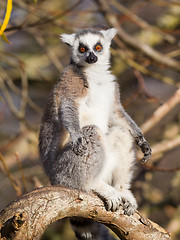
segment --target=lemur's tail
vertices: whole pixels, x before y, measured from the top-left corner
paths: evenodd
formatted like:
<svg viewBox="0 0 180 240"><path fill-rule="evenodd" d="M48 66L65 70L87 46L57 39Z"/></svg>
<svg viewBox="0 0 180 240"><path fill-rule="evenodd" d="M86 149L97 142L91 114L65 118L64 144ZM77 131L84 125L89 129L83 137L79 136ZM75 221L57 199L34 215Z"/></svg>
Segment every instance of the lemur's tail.
<svg viewBox="0 0 180 240"><path fill-rule="evenodd" d="M71 218L70 221L73 229L75 233L76 237L77 240L116 240L110 234L107 228L102 224L89 219L79 218Z"/></svg>

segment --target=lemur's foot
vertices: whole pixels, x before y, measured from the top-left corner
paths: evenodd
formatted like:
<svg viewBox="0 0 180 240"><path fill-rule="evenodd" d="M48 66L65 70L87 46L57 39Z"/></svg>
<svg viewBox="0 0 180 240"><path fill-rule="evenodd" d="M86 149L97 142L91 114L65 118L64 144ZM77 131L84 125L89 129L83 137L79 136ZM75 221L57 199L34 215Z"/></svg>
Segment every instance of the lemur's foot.
<svg viewBox="0 0 180 240"><path fill-rule="evenodd" d="M120 193L114 188L108 185L101 185L103 186L99 188L101 189L93 189L93 193L94 192L103 200L105 207L107 211L117 211L120 207L122 203L122 199Z"/></svg>
<svg viewBox="0 0 180 240"><path fill-rule="evenodd" d="M107 211L113 211L113 212L118 210L120 207L122 203L122 199L119 193L117 191L117 193L112 195L111 197L104 199L105 205Z"/></svg>
<svg viewBox="0 0 180 240"><path fill-rule="evenodd" d="M117 192L115 195L115 193L107 198L105 200L104 198L105 206L107 211L115 211L119 210L120 206L122 206L124 211L124 214L129 216L134 214L134 213L137 208L137 204L135 198L130 196L131 197L127 197L127 198L122 196L121 193Z"/></svg>
<svg viewBox="0 0 180 240"><path fill-rule="evenodd" d="M109 211L116 211L122 207L124 211L124 214L129 215L135 214L134 213L137 208L137 205L136 200L133 195L131 191L127 189L128 190L119 191L115 188L107 184L103 184L91 190L96 193L103 201L105 205L106 210Z"/></svg>
<svg viewBox="0 0 180 240"><path fill-rule="evenodd" d="M124 212L124 214L129 216L134 214L134 213L137 208L137 204L135 203L133 203L126 199L122 199L122 205Z"/></svg>
<svg viewBox="0 0 180 240"><path fill-rule="evenodd" d="M144 153L144 157L140 160L143 162L145 162L149 159L150 159L152 151L150 146L146 140L142 135L141 137L137 138L136 141L137 145L142 149L140 150Z"/></svg>
<svg viewBox="0 0 180 240"><path fill-rule="evenodd" d="M122 200L122 205L124 212L125 215L133 215L138 206L137 205L136 199L135 198L130 190L125 190L121 192Z"/></svg>
<svg viewBox="0 0 180 240"><path fill-rule="evenodd" d="M95 148L92 146L100 146L100 141L99 137L98 128L94 125L90 125L83 127L81 132L79 132L78 136L74 142L72 144L72 148L76 155L84 156L89 155L89 151L91 148Z"/></svg>

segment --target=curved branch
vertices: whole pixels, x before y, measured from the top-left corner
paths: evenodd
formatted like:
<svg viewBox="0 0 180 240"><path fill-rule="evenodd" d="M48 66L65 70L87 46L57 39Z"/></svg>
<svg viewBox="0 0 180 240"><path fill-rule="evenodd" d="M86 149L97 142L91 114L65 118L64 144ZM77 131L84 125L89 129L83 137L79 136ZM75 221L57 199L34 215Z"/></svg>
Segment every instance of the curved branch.
<svg viewBox="0 0 180 240"><path fill-rule="evenodd" d="M62 218L75 216L93 219L96 221L104 223L109 227L122 239L134 240L139 239L143 240L147 239L151 240L164 240L171 239L168 233L158 225L144 218L137 212L132 216L123 215L121 210L114 212L106 211L103 203L96 195L84 193L73 189L70 189L59 186L51 186L40 188L22 196L7 206L0 214L0 239L8 239L19 240L24 239L28 240L33 239L39 239L48 225Z"/></svg>

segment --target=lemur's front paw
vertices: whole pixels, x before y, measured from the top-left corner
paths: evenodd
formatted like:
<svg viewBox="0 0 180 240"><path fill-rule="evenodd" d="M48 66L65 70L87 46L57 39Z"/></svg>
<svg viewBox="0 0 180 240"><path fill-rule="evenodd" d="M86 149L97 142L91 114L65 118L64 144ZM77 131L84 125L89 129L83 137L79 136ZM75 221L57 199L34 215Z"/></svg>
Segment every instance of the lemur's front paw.
<svg viewBox="0 0 180 240"><path fill-rule="evenodd" d="M137 144L141 149L141 150L144 154L144 156L141 160L142 162L146 162L149 158L150 159L152 151L150 146L147 141L146 141L144 137L141 137L136 140Z"/></svg>
<svg viewBox="0 0 180 240"><path fill-rule="evenodd" d="M142 144L141 149L144 154L144 156L141 160L142 162L146 162L149 158L150 159L152 151L150 145L149 146L148 141L147 143L146 141Z"/></svg>
<svg viewBox="0 0 180 240"><path fill-rule="evenodd" d="M87 141L86 137L82 134L82 136L78 137L78 139L74 142L73 143L72 150L73 148L74 153L77 155L83 156L87 151Z"/></svg>

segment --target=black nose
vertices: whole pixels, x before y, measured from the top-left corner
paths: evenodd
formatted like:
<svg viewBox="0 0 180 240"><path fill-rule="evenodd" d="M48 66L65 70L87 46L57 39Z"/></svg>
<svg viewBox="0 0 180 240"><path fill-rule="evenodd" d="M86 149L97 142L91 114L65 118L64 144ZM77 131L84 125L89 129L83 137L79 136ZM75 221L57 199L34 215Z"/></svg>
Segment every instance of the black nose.
<svg viewBox="0 0 180 240"><path fill-rule="evenodd" d="M91 51L89 55L86 59L86 62L90 64L93 63L97 62L98 59L96 55L92 52Z"/></svg>

